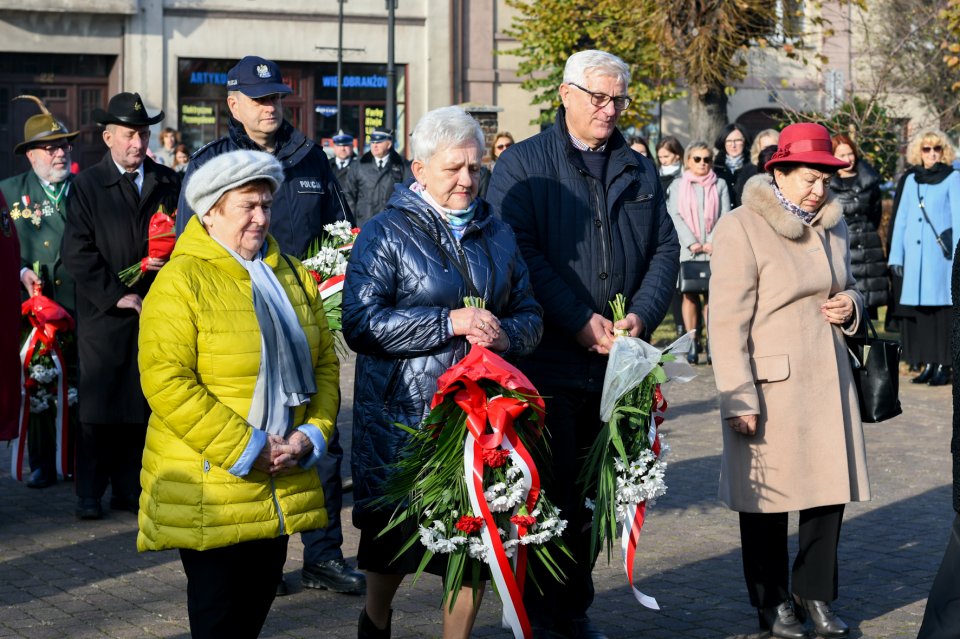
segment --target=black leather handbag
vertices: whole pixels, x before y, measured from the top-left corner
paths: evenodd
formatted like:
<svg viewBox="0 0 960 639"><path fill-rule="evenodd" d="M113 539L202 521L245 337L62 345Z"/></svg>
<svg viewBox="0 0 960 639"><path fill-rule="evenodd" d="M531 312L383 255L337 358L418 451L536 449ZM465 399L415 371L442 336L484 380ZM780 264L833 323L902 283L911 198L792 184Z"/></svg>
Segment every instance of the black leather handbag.
<svg viewBox="0 0 960 639"><path fill-rule="evenodd" d="M899 381L899 366L901 347L899 342L879 338L871 321L868 317L866 321L869 331L862 331L860 335L847 337L847 345L851 355L854 376L862 421L866 423L874 423L881 422L901 414L902 410L898 395Z"/></svg>
<svg viewBox="0 0 960 639"><path fill-rule="evenodd" d="M680 263L679 280L679 290L683 293L704 293L708 292L711 273L709 262L703 261L687 261Z"/></svg>

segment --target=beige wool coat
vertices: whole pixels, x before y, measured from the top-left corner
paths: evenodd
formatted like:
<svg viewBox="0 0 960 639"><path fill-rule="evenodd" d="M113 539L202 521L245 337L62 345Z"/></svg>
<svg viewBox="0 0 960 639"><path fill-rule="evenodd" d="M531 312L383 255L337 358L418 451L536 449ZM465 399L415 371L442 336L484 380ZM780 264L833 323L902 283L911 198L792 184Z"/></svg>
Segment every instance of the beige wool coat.
<svg viewBox="0 0 960 639"><path fill-rule="evenodd" d="M847 229L839 204L828 199L809 228L782 207L776 197L770 176L757 175L745 185L741 207L720 218L715 229L710 288L709 335L715 375L720 398L723 444L719 497L724 504L738 512L775 513L870 499L862 424L844 333L856 332L864 305L851 276ZM851 297L856 309L853 319L842 328L825 321L820 305L837 293ZM728 417L759 414L757 433L751 437L734 432L725 422Z"/></svg>

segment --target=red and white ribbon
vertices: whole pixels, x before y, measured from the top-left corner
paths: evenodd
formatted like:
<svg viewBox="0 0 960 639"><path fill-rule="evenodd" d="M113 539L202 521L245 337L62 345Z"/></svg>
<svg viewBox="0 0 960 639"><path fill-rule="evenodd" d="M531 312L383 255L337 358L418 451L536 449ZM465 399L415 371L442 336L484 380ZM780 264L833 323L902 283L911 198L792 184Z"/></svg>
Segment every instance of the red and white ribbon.
<svg viewBox="0 0 960 639"><path fill-rule="evenodd" d="M318 290L322 299L326 299L331 296L343 290L345 278L345 275L337 275L324 280L318 284Z"/></svg>
<svg viewBox="0 0 960 639"><path fill-rule="evenodd" d="M643 593L633 585L633 568L637 546L645 518L646 501L636 504L630 504L627 508L627 517L622 527L621 538L621 548L627 580L637 601L642 605L650 609L659 610L659 606L655 598ZM663 420L663 416L668 406L658 385L655 390L651 412L651 424L648 430L649 443L656 458L660 458L661 452L660 441L658 437L659 427Z"/></svg>

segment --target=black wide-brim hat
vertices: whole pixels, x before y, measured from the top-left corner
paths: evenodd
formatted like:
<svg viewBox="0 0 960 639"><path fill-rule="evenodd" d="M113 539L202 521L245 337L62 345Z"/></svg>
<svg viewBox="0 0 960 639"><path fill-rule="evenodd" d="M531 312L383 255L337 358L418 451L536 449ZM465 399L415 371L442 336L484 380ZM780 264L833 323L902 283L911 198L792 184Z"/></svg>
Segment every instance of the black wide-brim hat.
<svg viewBox="0 0 960 639"><path fill-rule="evenodd" d="M123 92L115 95L109 100L107 111L97 108L92 111L92 119L100 125L116 124L133 127L150 126L163 120L165 114L162 110L155 116L149 118L142 100L138 93Z"/></svg>

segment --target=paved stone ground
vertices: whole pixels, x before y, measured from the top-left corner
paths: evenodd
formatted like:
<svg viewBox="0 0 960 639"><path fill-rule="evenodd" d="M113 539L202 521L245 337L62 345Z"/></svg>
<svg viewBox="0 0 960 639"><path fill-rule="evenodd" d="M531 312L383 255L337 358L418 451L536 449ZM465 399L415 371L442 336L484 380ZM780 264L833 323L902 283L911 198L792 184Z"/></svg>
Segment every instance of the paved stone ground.
<svg viewBox="0 0 960 639"><path fill-rule="evenodd" d="M10 480L5 460L0 471L0 637L45 638L189 638L185 601L185 578L176 552L138 554L135 549L136 520L134 514L112 513L99 522L80 522L73 517L73 487L62 483L39 492ZM671 405L665 431L672 449L667 478L669 492L651 511L641 541L635 572L639 589L658 598L662 611L653 612L636 605L619 569L601 560L595 572L597 596L591 615L614 638L740 638L756 636L756 619L742 582L737 517L716 501L720 440L712 369L699 367L700 376L689 384L665 389ZM852 636L876 639L915 638L928 591L945 546L952 517L949 450L951 411L949 388L914 387L902 377L905 415L883 424L865 426L874 501L848 506L841 541L841 590L837 607L854 629ZM361 598L302 589L298 577L302 559L299 537L292 538L285 572L293 594L276 601L261 636L269 638L355 637ZM425 575L415 586L405 582L395 602L394 637L439 637L439 579ZM495 595L489 592L473 635L479 637L509 637L499 626L500 607ZM356 538L345 509L346 556L354 557ZM341 424L349 424L352 383L346 383ZM348 365L343 378L353 379ZM349 444L349 427L342 432Z"/></svg>

